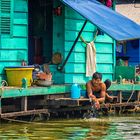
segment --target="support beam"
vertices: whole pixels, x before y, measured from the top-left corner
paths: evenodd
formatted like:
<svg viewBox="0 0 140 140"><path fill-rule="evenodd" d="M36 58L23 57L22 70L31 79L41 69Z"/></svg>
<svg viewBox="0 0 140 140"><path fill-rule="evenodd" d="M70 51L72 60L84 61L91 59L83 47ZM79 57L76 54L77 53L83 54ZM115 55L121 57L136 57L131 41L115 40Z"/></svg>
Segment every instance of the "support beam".
<svg viewBox="0 0 140 140"><path fill-rule="evenodd" d="M86 26L87 20L86 20L83 25L79 33L72 46L67 56L62 65L63 66L58 66L58 68L56 68L60 71L62 71L70 56L79 38L85 26Z"/></svg>
<svg viewBox="0 0 140 140"><path fill-rule="evenodd" d="M50 114L52 111L53 113L56 112L54 113L59 112L71 111L82 110L86 110L91 109L91 105L85 105L87 106L82 106L68 107L69 106L61 108L57 109L59 108L55 109L56 108L49 109ZM126 103L121 103L109 104L111 103L106 104L102 104L101 107L102 109L106 108L110 109L108 108L113 108L114 110L119 107L125 107L136 106L140 107L140 102L131 102L127 103L125 102Z"/></svg>
<svg viewBox="0 0 140 140"><path fill-rule="evenodd" d="M1 100L1 96L0 99L0 116L2 112L2 107Z"/></svg>
<svg viewBox="0 0 140 140"><path fill-rule="evenodd" d="M122 91L119 91L118 98L118 102L121 103L122 103Z"/></svg>
<svg viewBox="0 0 140 140"><path fill-rule="evenodd" d="M27 111L27 96L23 97L22 96L21 103L21 110L23 111Z"/></svg>
<svg viewBox="0 0 140 140"><path fill-rule="evenodd" d="M137 94L137 100L139 103L140 99L140 91L138 91Z"/></svg>
<svg viewBox="0 0 140 140"><path fill-rule="evenodd" d="M89 98L78 99L64 98L60 98L56 99L48 100L47 105L50 106L58 106L56 105L63 106L70 106L68 107L73 106L79 106L83 104L83 103L87 103L90 104L89 99Z"/></svg>

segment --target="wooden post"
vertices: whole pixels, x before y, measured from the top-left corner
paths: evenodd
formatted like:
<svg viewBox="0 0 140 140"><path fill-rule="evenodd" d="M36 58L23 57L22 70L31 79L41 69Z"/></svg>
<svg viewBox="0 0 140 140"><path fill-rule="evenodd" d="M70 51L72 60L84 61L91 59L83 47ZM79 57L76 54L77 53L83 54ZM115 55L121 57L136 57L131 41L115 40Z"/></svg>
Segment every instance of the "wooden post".
<svg viewBox="0 0 140 140"><path fill-rule="evenodd" d="M21 103L21 110L23 111L27 111L27 96L23 97L22 96Z"/></svg>
<svg viewBox="0 0 140 140"><path fill-rule="evenodd" d="M118 102L121 103L122 103L122 91L120 91L118 95Z"/></svg>
<svg viewBox="0 0 140 140"><path fill-rule="evenodd" d="M140 91L138 91L137 94L137 100L139 103L140 99Z"/></svg>
<svg viewBox="0 0 140 140"><path fill-rule="evenodd" d="M0 117L2 113L2 107L1 104L2 106L1 101L1 96L0 99Z"/></svg>
<svg viewBox="0 0 140 140"><path fill-rule="evenodd" d="M1 117L2 112L2 108L1 97L3 92L2 85L2 78L0 76L0 119Z"/></svg>

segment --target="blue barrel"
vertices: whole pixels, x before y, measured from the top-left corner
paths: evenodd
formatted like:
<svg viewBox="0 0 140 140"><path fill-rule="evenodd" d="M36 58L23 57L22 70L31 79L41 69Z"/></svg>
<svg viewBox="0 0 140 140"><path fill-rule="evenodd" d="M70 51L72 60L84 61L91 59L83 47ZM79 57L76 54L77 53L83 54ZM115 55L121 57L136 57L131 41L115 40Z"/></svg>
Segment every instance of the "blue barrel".
<svg viewBox="0 0 140 140"><path fill-rule="evenodd" d="M81 90L78 84L73 84L71 88L71 97L72 99L76 99L80 98L81 94L80 95L80 90Z"/></svg>

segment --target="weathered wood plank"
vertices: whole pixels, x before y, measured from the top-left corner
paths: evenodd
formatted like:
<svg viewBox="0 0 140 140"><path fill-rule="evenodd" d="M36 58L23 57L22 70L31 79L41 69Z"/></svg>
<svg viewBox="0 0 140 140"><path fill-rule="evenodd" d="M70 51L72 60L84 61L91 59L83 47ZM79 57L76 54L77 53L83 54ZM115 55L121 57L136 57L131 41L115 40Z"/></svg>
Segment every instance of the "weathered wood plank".
<svg viewBox="0 0 140 140"><path fill-rule="evenodd" d="M5 72L4 68L10 66L8 65L15 66L20 66L21 65L21 61L16 62L12 62L9 60L8 62L0 61L0 74L5 74Z"/></svg>
<svg viewBox="0 0 140 140"><path fill-rule="evenodd" d="M67 101L63 100L50 100L52 101L48 101L47 105L50 106L57 106L55 105L60 106L80 106L78 104L80 103L76 100L65 100Z"/></svg>
<svg viewBox="0 0 140 140"><path fill-rule="evenodd" d="M97 61L95 62L99 63L112 64L113 64L113 55L109 53L97 53L96 56ZM86 54L81 52L77 53L79 52L72 52L68 61L68 62L75 63L79 63L77 62L84 63L85 63L86 59ZM65 52L65 58L66 58L69 52Z"/></svg>
<svg viewBox="0 0 140 140"><path fill-rule="evenodd" d="M91 79L91 77L86 77L86 74L84 73L80 74L82 73L75 73L77 74L73 73L66 73L65 76L65 83L69 84L73 83L77 83L81 84L82 83L83 84L87 82L87 81ZM103 74L103 81L107 79L113 79L113 73L108 74L104 73Z"/></svg>
<svg viewBox="0 0 140 140"><path fill-rule="evenodd" d="M35 110L23 111L19 112L5 113L1 114L1 118L6 118L20 116L25 116L34 114L47 113L48 113L48 109L37 109L39 110Z"/></svg>
<svg viewBox="0 0 140 140"><path fill-rule="evenodd" d="M99 40L96 40L95 45L97 54L98 53L114 53L113 50L113 44L112 43L108 43L106 42L107 43L102 42L104 43L100 42L96 42Z"/></svg>
<svg viewBox="0 0 140 140"><path fill-rule="evenodd" d="M74 63L76 64L72 63L67 63L65 67L65 73L76 73L74 74L79 73L86 73L86 64L84 63ZM111 64L97 64L96 67L98 72L106 73L111 74L109 73L113 74L113 65Z"/></svg>
<svg viewBox="0 0 140 140"><path fill-rule="evenodd" d="M15 19L14 18L13 23L17 25L17 24L20 25L18 24L23 25L27 25L28 24L28 20L26 19Z"/></svg>
<svg viewBox="0 0 140 140"><path fill-rule="evenodd" d="M65 107L57 109L49 109L49 112L62 112L71 111L82 110L86 110L91 109L91 105L87 105L85 106L81 106L69 107ZM111 103L103 104L102 103L101 108L112 108L112 109L116 107L125 107L129 106L127 107L132 106L140 106L140 102L131 102L127 103L121 103L109 104Z"/></svg>
<svg viewBox="0 0 140 140"><path fill-rule="evenodd" d="M54 105L63 106L79 106L84 102L89 102L89 99L87 98L74 99L68 98L57 98L59 99L49 100L48 99L47 105L50 106L56 106Z"/></svg>
<svg viewBox="0 0 140 140"><path fill-rule="evenodd" d="M28 32L27 27L27 25L14 25L13 28L13 36L16 37L27 37L28 33L26 32Z"/></svg>
<svg viewBox="0 0 140 140"><path fill-rule="evenodd" d="M1 62L6 61L18 61L27 60L27 50L9 50L11 51L7 50L0 50L0 60Z"/></svg>
<svg viewBox="0 0 140 140"><path fill-rule="evenodd" d="M118 98L118 102L121 103L122 103L122 91L119 91Z"/></svg>
<svg viewBox="0 0 140 140"><path fill-rule="evenodd" d="M113 44L111 43L105 43L95 42L96 52L99 53L113 53ZM76 44L75 48L74 48L73 52L86 52L86 46L82 41L78 41ZM72 44L73 46L73 41L65 41L65 48L64 46L65 51L70 51Z"/></svg>
<svg viewBox="0 0 140 140"><path fill-rule="evenodd" d="M105 43L103 42L109 43L113 43L114 41L112 38L105 34L104 35L100 35L96 38L96 42L100 42Z"/></svg>
<svg viewBox="0 0 140 140"><path fill-rule="evenodd" d="M0 115L2 112L2 107L1 104L2 106L1 101L1 96L0 98Z"/></svg>
<svg viewBox="0 0 140 140"><path fill-rule="evenodd" d="M65 7L65 18L76 19L81 19L85 20L82 16L75 11L68 7Z"/></svg>
<svg viewBox="0 0 140 140"><path fill-rule="evenodd" d="M26 0L15 0L14 7L14 11L23 12L27 12L28 10L28 5Z"/></svg>
<svg viewBox="0 0 140 140"><path fill-rule="evenodd" d="M27 20L28 18L28 13L26 12L16 12L15 10L14 15L14 19L23 19Z"/></svg>
<svg viewBox="0 0 140 140"><path fill-rule="evenodd" d="M137 94L137 100L139 103L140 99L140 91L138 91Z"/></svg>
<svg viewBox="0 0 140 140"><path fill-rule="evenodd" d="M13 37L15 38L5 37L7 38L3 37L1 39L1 47L0 48L5 49L27 49L28 47L28 43L27 38L19 38Z"/></svg>
<svg viewBox="0 0 140 140"><path fill-rule="evenodd" d="M68 30L72 30L70 31L74 30L72 31L76 30L74 31L80 31L83 25L84 21L85 20L75 19L65 19L65 29ZM92 31L93 32L96 28L94 25L89 22L88 22L85 27L84 30L85 31Z"/></svg>
<svg viewBox="0 0 140 140"><path fill-rule="evenodd" d="M75 41L76 38L79 32L77 31L70 31L66 30L65 33L65 41ZM84 32L83 30L82 35L86 41L92 41L93 39L93 32ZM79 40L80 42L80 39Z"/></svg>
<svg viewBox="0 0 140 140"><path fill-rule="evenodd" d="M27 95L26 97L22 97L21 102L21 110L23 111L27 111L27 105L28 107L27 99Z"/></svg>

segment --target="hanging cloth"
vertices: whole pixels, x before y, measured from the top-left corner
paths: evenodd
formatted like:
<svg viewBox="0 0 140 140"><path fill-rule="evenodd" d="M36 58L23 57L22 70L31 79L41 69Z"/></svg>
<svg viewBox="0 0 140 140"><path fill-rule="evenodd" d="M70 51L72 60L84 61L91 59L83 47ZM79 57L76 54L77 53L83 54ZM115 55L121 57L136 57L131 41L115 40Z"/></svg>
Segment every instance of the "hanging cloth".
<svg viewBox="0 0 140 140"><path fill-rule="evenodd" d="M88 77L92 76L95 71L96 73L96 50L94 42L93 41L89 43L87 43L86 52L86 77Z"/></svg>

